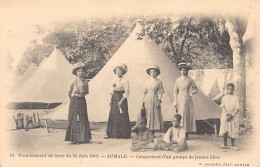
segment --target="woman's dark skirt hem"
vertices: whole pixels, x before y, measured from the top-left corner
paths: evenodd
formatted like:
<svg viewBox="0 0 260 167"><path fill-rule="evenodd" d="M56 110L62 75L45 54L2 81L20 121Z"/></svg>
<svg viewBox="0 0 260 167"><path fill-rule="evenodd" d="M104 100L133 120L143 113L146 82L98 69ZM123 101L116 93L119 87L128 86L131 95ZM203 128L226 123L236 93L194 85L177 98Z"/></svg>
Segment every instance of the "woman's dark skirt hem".
<svg viewBox="0 0 260 167"><path fill-rule="evenodd" d="M128 110L128 106L127 99L126 99L122 102L121 109L123 113L120 113L119 106L118 108L118 103L123 96L124 91L115 91L113 96L112 97L112 105L110 110L107 128L107 136L113 138L123 138L127 139L131 137L131 130L129 117Z"/></svg>
<svg viewBox="0 0 260 167"><path fill-rule="evenodd" d="M70 99L69 111L68 120L68 126L66 132L65 141L75 142L82 143L88 143L91 139L91 134L89 122L87 112L87 106L85 97L77 97L75 96ZM77 114L79 119L77 121Z"/></svg>

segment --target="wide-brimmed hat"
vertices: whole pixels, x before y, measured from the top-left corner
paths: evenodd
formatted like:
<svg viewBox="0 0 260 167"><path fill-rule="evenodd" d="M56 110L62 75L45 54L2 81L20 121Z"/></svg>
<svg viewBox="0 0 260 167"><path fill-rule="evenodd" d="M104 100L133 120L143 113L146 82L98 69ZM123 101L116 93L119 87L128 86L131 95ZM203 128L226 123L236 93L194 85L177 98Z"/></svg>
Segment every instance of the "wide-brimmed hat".
<svg viewBox="0 0 260 167"><path fill-rule="evenodd" d="M150 75L150 71L153 69L156 70L157 74L157 76L160 75L160 68L158 66L154 65L153 65L149 67L148 67L146 71L148 75Z"/></svg>
<svg viewBox="0 0 260 167"><path fill-rule="evenodd" d="M132 131L136 131L137 130L139 125L143 123L147 124L147 122L146 118L141 117L141 119L140 117L136 123L136 125L132 127Z"/></svg>
<svg viewBox="0 0 260 167"><path fill-rule="evenodd" d="M183 67L184 68L188 70L192 69L191 68L191 65L188 63L183 62L178 64L178 68L180 71Z"/></svg>
<svg viewBox="0 0 260 167"><path fill-rule="evenodd" d="M123 76L127 71L127 65L123 63L119 63L121 64L117 64L113 69L114 73L116 73L116 69L121 69L123 72Z"/></svg>
<svg viewBox="0 0 260 167"><path fill-rule="evenodd" d="M85 69L86 68L86 64L85 64L81 62L77 63L72 66L72 72L75 76L77 71L77 70L83 68L81 69Z"/></svg>

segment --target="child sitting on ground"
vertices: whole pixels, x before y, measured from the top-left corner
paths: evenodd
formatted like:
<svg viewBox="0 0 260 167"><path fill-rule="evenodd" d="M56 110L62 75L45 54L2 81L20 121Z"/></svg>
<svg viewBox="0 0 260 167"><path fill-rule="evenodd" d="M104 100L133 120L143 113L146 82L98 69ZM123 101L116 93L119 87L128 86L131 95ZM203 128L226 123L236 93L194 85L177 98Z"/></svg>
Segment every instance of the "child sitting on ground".
<svg viewBox="0 0 260 167"><path fill-rule="evenodd" d="M137 152L135 151L140 151L153 150L154 148L154 140L152 132L147 128L146 127L147 122L145 118L141 117L137 122L136 124L132 129L132 131L135 131L136 133L133 140L131 150Z"/></svg>
<svg viewBox="0 0 260 167"><path fill-rule="evenodd" d="M155 150L165 150L170 151L179 152L183 151L187 149L187 143L185 139L185 130L179 125L181 121L182 117L180 114L175 114L172 121L173 126L170 128L168 130L165 135L164 134L163 140L158 140L158 141L155 147Z"/></svg>
<svg viewBox="0 0 260 167"><path fill-rule="evenodd" d="M229 135L231 138L231 149L238 151L238 148L235 147L235 139L238 135L239 123L239 99L237 96L233 95L234 89L234 84L230 83L228 84L227 85L227 95L222 98L222 101L220 107L222 111L221 116L221 123L219 135L224 137L224 145L219 148L223 149L227 149L227 139Z"/></svg>

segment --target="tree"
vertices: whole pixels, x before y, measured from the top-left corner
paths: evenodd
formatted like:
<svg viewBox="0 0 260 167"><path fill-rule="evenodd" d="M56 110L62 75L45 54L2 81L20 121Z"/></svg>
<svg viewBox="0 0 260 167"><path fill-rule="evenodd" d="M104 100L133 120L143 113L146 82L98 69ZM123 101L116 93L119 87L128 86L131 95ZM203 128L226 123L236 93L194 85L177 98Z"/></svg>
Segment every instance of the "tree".
<svg viewBox="0 0 260 167"><path fill-rule="evenodd" d="M36 40L32 42L32 46L28 48L26 52L24 53L23 58L19 65L19 73L22 74L29 66L33 61L39 64L43 58L46 54L50 55L54 45L58 45L62 52L70 62L72 64L78 62L82 62L86 63L88 67L87 74L88 77L91 78L99 71L121 45L131 32L133 27L133 19L124 19L121 18L117 19L111 19L106 21L100 20L95 20L87 22L84 21L76 23L64 23L56 25L54 29L49 31L45 31L41 26L41 30L46 33L45 37L42 40L42 44L38 44Z"/></svg>
<svg viewBox="0 0 260 167"><path fill-rule="evenodd" d="M158 44L162 47L165 53L169 56L171 60L177 64L182 61L192 62L194 68L228 68L232 67L232 51L229 44L229 36L227 32L221 35L216 22L214 19L205 17L183 16L180 17L162 17L150 19L146 19L143 23L144 27L144 32L139 34L140 38L146 33Z"/></svg>
<svg viewBox="0 0 260 167"><path fill-rule="evenodd" d="M53 46L51 45L41 45L37 43L32 42L32 47L27 48L26 52L23 55L23 57L20 62L19 62L17 71L20 75L24 73L31 64L32 63L38 64L39 65L40 63L46 55L50 55L52 50L53 50Z"/></svg>
<svg viewBox="0 0 260 167"><path fill-rule="evenodd" d="M228 30L228 31L230 35L230 44L233 51L233 69L236 81L238 96L239 94L240 105L240 109L241 109L243 113L243 117L246 117L246 72L245 63L246 47L245 42L243 39L243 37L246 31L246 27L247 23L246 24L244 20L238 18L234 18L228 17L223 21L223 23Z"/></svg>

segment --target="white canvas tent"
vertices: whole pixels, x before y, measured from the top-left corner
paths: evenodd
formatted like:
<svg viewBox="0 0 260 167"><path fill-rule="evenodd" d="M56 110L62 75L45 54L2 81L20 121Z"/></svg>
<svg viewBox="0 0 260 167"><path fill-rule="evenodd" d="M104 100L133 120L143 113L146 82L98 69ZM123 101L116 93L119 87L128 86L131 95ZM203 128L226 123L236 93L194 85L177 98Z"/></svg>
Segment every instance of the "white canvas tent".
<svg viewBox="0 0 260 167"><path fill-rule="evenodd" d="M22 75L15 83L13 87L12 87L10 92L12 93L19 89L20 86L21 88L32 75L33 77L33 73L37 71L38 68L42 66L47 59L47 57L44 57L40 64L39 65L34 63L32 63L29 67Z"/></svg>
<svg viewBox="0 0 260 167"><path fill-rule="evenodd" d="M11 92L14 92L28 80L37 69L38 66L34 63L32 63L29 67L24 73L18 80L14 85L11 90Z"/></svg>
<svg viewBox="0 0 260 167"><path fill-rule="evenodd" d="M226 83L227 84L231 82L235 84L233 73L233 70L231 69L201 69L199 70L190 70L189 72L189 76L194 79L195 82L202 92L207 96L211 98L215 98L216 97L220 94L225 94Z"/></svg>
<svg viewBox="0 0 260 167"><path fill-rule="evenodd" d="M41 63L37 70L30 74L30 78L26 80L23 84L18 86L15 92L11 95L10 102L26 102L37 103L35 102L44 103L62 103L66 99L67 95L67 88L69 83L74 77L71 71L71 65L60 51L60 50L55 47L53 51L49 57Z"/></svg>
<svg viewBox="0 0 260 167"><path fill-rule="evenodd" d="M44 63L48 58L46 54L45 56L39 65L39 67L43 66Z"/></svg>
<svg viewBox="0 0 260 167"><path fill-rule="evenodd" d="M113 72L113 67L119 63L125 63L128 67L128 71L125 76L130 81L130 94L128 102L130 121L136 121L138 115L141 107L144 88L144 81L148 79L149 77L146 72L146 68L151 65L158 65L161 69L161 75L157 77L162 80L165 91L162 101L162 110L164 121L169 121L174 114L172 105L173 97L173 88L176 80L180 75L178 69L156 44L146 35L140 40L137 39L137 34L141 32L142 26L138 23L129 37L120 48L101 70L90 82L90 93L87 97L88 116L90 121L103 122L107 122L110 108L109 103L110 101L109 90L112 84L111 80L115 76ZM195 110L195 119L202 120L212 118L220 118L220 107L199 91L198 95L194 95L193 99ZM69 101L67 100L61 105L57 107L54 111L47 115L47 118L55 120L67 120L68 116L68 111Z"/></svg>

